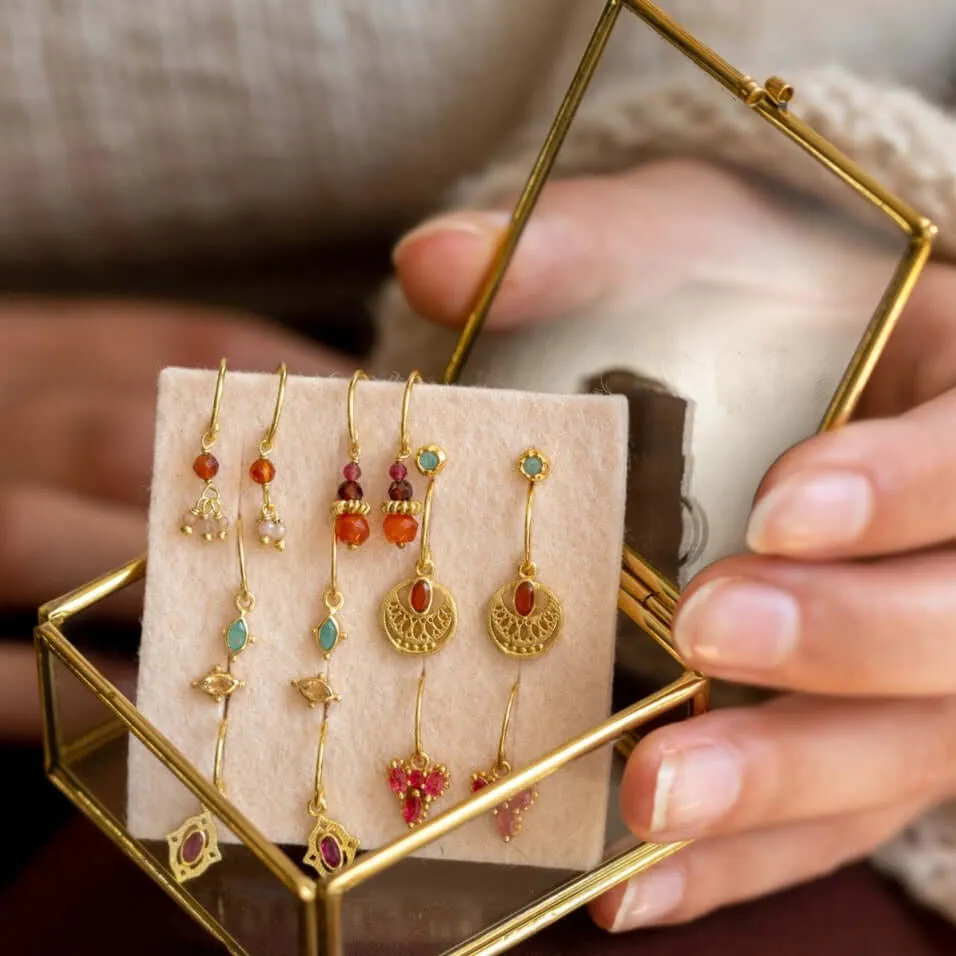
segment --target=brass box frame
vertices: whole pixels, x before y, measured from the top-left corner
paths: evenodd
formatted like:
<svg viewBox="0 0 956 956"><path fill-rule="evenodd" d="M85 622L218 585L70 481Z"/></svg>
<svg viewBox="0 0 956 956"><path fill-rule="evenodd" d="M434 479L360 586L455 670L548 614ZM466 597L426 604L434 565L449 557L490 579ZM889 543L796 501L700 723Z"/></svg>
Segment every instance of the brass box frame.
<svg viewBox="0 0 956 956"><path fill-rule="evenodd" d="M339 956L342 952L341 910L345 893L450 831L490 811L497 805L591 751L616 742L626 752L632 730L684 704L697 713L707 708L707 680L686 668L679 679L589 731L385 847L365 855L333 877L319 882L306 876L192 766L65 636L62 628L71 617L144 577L147 563L143 556L41 608L35 633L44 722L46 771L55 785L115 843L232 953L247 952L124 828L122 824L73 771L70 764L126 732L132 733L217 817L222 820L298 901L300 916L300 950L303 956ZM787 109L794 91L777 77L760 86L694 38L649 0L608 0L515 209L510 224L483 282L443 380L450 383L457 381L609 38L621 12L627 8L746 105L886 215L908 240L906 249L820 425L825 430L846 422L931 252L935 226L897 198ZM487 956L505 951L616 884L655 864L687 844L643 844L603 863L451 951L454 956ZM676 588L633 552L625 551L618 606L680 663L670 639L670 626L678 595ZM65 741L57 709L54 662L60 661L116 718L76 741Z"/></svg>

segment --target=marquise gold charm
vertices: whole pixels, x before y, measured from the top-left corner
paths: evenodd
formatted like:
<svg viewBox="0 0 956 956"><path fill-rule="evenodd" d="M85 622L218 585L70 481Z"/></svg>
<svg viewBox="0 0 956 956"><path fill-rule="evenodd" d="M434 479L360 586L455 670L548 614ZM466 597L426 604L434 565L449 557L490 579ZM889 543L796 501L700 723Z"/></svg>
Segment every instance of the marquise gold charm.
<svg viewBox="0 0 956 956"><path fill-rule="evenodd" d="M323 674L292 680L291 684L304 698L311 708L322 706L332 702L340 702L343 698L334 692L327 678Z"/></svg>
<svg viewBox="0 0 956 956"><path fill-rule="evenodd" d="M193 681L192 686L206 693L218 703L227 698L238 689L245 687L245 682L237 678L227 669L218 664L214 669L199 679Z"/></svg>

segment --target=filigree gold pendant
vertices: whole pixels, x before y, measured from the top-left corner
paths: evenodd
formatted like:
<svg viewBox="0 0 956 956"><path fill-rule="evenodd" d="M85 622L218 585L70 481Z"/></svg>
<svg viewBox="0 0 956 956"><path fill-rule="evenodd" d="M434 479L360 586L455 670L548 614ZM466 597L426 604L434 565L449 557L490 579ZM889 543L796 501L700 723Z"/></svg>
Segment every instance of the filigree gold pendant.
<svg viewBox="0 0 956 956"><path fill-rule="evenodd" d="M457 629L458 615L456 604L452 595L446 588L425 575L399 583L388 592L381 607L381 621L384 631L395 648L403 653L417 655L427 655L440 650L454 635Z"/></svg>
<svg viewBox="0 0 956 956"><path fill-rule="evenodd" d="M534 658L544 653L561 632L564 616L562 606L553 592L532 578L520 577L500 588L494 595L488 609L488 628L490 636L498 648L507 655L520 658Z"/></svg>
<svg viewBox="0 0 956 956"><path fill-rule="evenodd" d="M324 815L319 815L308 839L308 848L303 862L317 871L320 876L325 876L336 872L353 861L359 848L359 841L353 836L339 823L330 819Z"/></svg>
<svg viewBox="0 0 956 956"><path fill-rule="evenodd" d="M198 815L188 818L181 826L166 836L169 853L169 867L176 881L181 884L200 876L210 867L222 859L218 844L217 830L211 814L206 809Z"/></svg>

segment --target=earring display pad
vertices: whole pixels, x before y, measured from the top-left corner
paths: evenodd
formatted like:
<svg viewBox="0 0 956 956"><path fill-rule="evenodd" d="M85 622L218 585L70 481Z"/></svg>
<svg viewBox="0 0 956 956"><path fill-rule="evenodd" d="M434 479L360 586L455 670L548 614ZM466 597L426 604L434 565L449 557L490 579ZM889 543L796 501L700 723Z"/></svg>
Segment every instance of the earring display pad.
<svg viewBox="0 0 956 956"><path fill-rule="evenodd" d="M504 709L519 671L521 684L507 757L516 770L604 720L610 712L620 555L622 547L627 447L627 407L624 399L603 395L565 397L492 389L416 385L408 422L412 448L435 443L446 450L447 462L435 485L431 534L436 579L453 593L459 610L458 633L441 652L424 658L398 654L380 629L380 601L394 584L414 577L419 541L402 550L386 542L378 504L387 496L389 466L396 458L403 382L359 382L354 401L365 496L372 506L370 539L356 552L339 545L340 622L348 637L331 656L331 683L343 700L330 708L324 779L330 815L358 837L363 850L379 847L408 832L386 778L388 761L413 753L416 687L424 660L427 672L422 721L423 749L451 772L450 790L432 807L433 815L470 796L471 772L494 766ZM221 465L217 481L231 528L229 540L209 543L182 535L178 528L200 485L191 468L208 415L217 376L212 372L169 368L160 380L137 706L197 768L212 775L220 707L190 684L222 656L222 629L234 618L239 576L234 532L236 517L243 516L249 585L257 600L248 620L255 639L233 666L245 685L232 699L223 773L227 796L275 843L304 845L313 822L308 814L322 709L309 710L290 680L322 672L323 661L310 631L325 617L322 599L329 576L329 510L347 460L346 380L290 377L273 459L277 472L271 491L288 529L284 554L259 545L253 532L262 492L247 474L273 410L276 376L229 372L224 388L220 434L213 451ZM491 817L479 819L423 850L421 856L573 869L592 868L603 854L611 754L607 747L544 780L515 840L503 843ZM553 469L534 497L534 556L541 582L557 594L566 613L563 632L545 656L521 663L498 652L486 631L487 606L496 589L515 577L522 557L527 482L517 473L518 456L532 445L549 456ZM196 802L136 741L131 742L127 821L134 837L158 841L197 809ZM420 499L427 484L409 459L409 476Z"/></svg>

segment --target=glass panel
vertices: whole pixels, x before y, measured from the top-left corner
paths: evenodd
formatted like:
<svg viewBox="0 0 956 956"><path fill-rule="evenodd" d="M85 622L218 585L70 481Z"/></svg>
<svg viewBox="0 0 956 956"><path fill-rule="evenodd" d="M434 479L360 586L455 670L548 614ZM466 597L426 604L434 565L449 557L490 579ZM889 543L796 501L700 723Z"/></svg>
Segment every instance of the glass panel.
<svg viewBox="0 0 956 956"><path fill-rule="evenodd" d="M181 886L186 904L199 909L211 920L219 924L246 953L274 956L294 956L299 953L299 907L295 894L282 883L246 847L223 841L220 846L222 859L203 874ZM157 760L58 658L53 659L57 714L67 733L64 740L63 763L67 780L98 805L108 818L123 829L127 828L127 765L131 747L141 748L144 760ZM169 848L163 839L134 840L135 848L168 875L170 871ZM109 895L97 881L95 898L90 899L90 907L99 911L103 925L110 925ZM170 788L178 788L199 815L200 804L168 769ZM117 927L126 925L124 914L112 914ZM76 892L83 892L82 880L75 880ZM217 822L217 830L222 837L225 827ZM121 870L114 877L123 879ZM137 928L148 933L148 926Z"/></svg>

